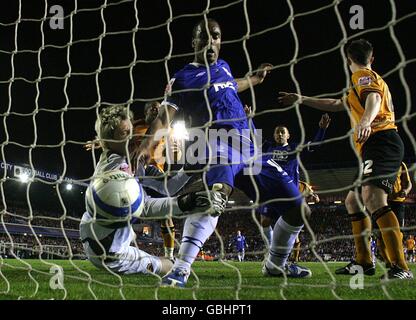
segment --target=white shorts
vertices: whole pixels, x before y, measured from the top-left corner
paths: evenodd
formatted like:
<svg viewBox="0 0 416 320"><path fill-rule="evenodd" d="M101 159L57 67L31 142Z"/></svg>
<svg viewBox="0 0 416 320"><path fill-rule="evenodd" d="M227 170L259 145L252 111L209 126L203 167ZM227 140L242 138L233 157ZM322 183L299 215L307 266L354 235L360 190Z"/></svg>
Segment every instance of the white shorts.
<svg viewBox="0 0 416 320"><path fill-rule="evenodd" d="M142 273L146 274L151 273L160 273L162 264L160 258L151 255L139 249L135 246L131 245L135 238L135 234L131 226L127 225L123 227L115 228L110 228L93 222L90 215L87 211L83 216L80 226L80 236L83 242L84 251L90 261L97 267L103 269L108 268L117 273L129 274L136 273ZM111 252L107 255L100 255L102 249L96 240L99 240L102 246L107 245L106 252ZM94 247L90 247L90 240L91 244Z"/></svg>
<svg viewBox="0 0 416 320"><path fill-rule="evenodd" d="M161 270L161 262L160 258L151 255L133 246L130 246L117 253L110 253L108 256L112 258L107 260L107 261L103 263L103 259L84 246L84 248L88 258L96 267L103 269L108 268L116 273L127 274L141 273L146 274L154 273L159 274Z"/></svg>

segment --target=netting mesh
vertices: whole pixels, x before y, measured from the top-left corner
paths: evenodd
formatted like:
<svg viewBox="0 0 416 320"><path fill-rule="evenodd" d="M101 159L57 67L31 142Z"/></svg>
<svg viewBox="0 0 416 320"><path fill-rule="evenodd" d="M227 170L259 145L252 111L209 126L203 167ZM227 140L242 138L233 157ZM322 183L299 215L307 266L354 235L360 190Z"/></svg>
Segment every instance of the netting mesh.
<svg viewBox="0 0 416 320"><path fill-rule="evenodd" d="M251 118L270 138L277 123L286 125L299 145L297 152L303 150L321 115L298 104L284 108L277 104L277 91L291 91L319 97L339 97L346 94L350 85L350 73L346 62L345 45L350 40L364 37L373 41L376 56L375 67L389 85L395 102L397 123L406 149L404 157L414 178L416 142L414 138L415 112L412 102L414 95L416 51L410 33L416 14L414 3L384 0L375 8L363 3L365 29L353 30L350 23L352 2L343 1L256 3L252 1L201 1L195 2L126 0L122 1L15 1L0 4L0 19L0 114L2 118L1 143L1 192L0 259L1 293L5 298L136 298L137 289L156 299L163 298L156 283L119 275L109 270L98 274L81 263L85 258L77 229L84 209L84 191L92 176L98 153L84 151L83 145L94 138L94 122L102 106L125 103L140 118L145 102L163 99L165 87L174 73L192 60L191 33L195 21L212 16L221 23L223 35L221 57L228 61L234 74L249 77L263 61L274 64L264 83L241 94L242 101L252 106ZM354 151L348 117L335 113L325 140L317 152L305 156L298 154L302 178L314 186L321 199L320 204L311 205L314 213L301 234L301 261L315 261L323 267L325 280L304 283L287 281L278 284L271 282L247 282L240 266L230 262L236 255L229 243L237 229L243 230L248 240L246 259L256 261L258 270L265 253L264 238L255 208L260 206L236 191L227 211L220 219L217 229L204 246L205 255L219 261L233 280L227 285L204 285L207 272L193 272L195 283L190 290L190 298L213 297L203 295L204 290L229 289L228 299L254 298L246 294L251 290L277 290L278 294L272 298L303 298L289 295L292 287L323 288L331 292L330 298L342 299L338 289L349 285L339 281L328 261L349 261L354 255L352 231L342 202L349 188L362 182L353 175L361 162ZM138 237L137 246L157 255L163 254L157 223L147 222L137 230L144 234L144 227L152 229L150 239ZM406 204L405 236L416 230L415 195L411 193ZM55 259L67 260L64 268L66 284L61 285L52 278L61 263ZM13 282L21 281L15 271L30 279L27 291L15 289ZM84 295L70 294L74 282L82 284ZM383 298L395 299L397 292L392 294L388 286L382 285ZM176 225L178 243L183 223L180 219ZM63 291L50 291L52 281Z"/></svg>

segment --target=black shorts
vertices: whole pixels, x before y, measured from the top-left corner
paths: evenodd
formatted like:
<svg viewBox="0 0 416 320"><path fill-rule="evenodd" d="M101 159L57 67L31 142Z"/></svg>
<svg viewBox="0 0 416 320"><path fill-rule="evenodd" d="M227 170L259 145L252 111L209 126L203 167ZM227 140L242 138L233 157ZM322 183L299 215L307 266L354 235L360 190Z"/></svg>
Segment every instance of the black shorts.
<svg viewBox="0 0 416 320"><path fill-rule="evenodd" d="M414 255L414 250L407 250L407 254L410 255Z"/></svg>
<svg viewBox="0 0 416 320"><path fill-rule="evenodd" d="M392 130L379 131L371 135L369 139L364 144L362 150L363 168L362 185L366 185L370 184L381 188L389 194L393 192L393 186L397 178L397 174L404 156L404 146L402 140L396 130L392 129Z"/></svg>

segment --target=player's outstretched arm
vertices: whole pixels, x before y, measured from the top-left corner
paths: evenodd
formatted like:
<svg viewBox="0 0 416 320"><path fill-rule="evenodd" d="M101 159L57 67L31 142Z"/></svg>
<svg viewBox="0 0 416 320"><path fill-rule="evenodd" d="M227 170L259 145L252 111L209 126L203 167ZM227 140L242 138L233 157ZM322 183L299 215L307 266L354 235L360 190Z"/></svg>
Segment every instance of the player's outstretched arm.
<svg viewBox="0 0 416 320"><path fill-rule="evenodd" d="M177 197L155 198L147 197L146 200L142 216L140 218L147 219L164 219L172 217L179 217L194 214L204 214L219 215L224 212L226 205L226 197L218 191L210 190L208 191L191 192Z"/></svg>
<svg viewBox="0 0 416 320"><path fill-rule="evenodd" d="M345 109L342 99L322 98L315 98L298 94L297 93L279 92L278 102L284 106L288 106L292 105L296 103L303 104L318 110L330 112L335 112L344 111Z"/></svg>
<svg viewBox="0 0 416 320"><path fill-rule="evenodd" d="M254 86L262 83L266 77L271 71L272 65L268 63L262 63L257 69L256 73L248 77L235 79L237 83L238 87L238 91L239 93L244 91L250 88L250 82L252 86Z"/></svg>

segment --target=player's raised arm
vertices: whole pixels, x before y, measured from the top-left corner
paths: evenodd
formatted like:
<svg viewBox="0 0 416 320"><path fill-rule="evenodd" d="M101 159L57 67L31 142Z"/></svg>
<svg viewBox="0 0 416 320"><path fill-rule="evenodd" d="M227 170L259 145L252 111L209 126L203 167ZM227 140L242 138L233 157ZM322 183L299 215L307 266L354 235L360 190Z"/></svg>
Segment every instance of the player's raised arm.
<svg viewBox="0 0 416 320"><path fill-rule="evenodd" d="M254 86L262 83L266 77L269 72L270 74L272 66L271 64L267 63L262 63L258 68L256 73L252 75L247 78L239 78L234 80L237 82L238 88L237 92L238 91L239 93L244 91L250 88L250 81L253 87Z"/></svg>
<svg viewBox="0 0 416 320"><path fill-rule="evenodd" d="M318 110L330 112L337 112L345 110L344 105L342 99L322 98L317 98L306 96L300 95L296 93L279 92L278 102L284 106L292 105L295 103L303 104Z"/></svg>
<svg viewBox="0 0 416 320"><path fill-rule="evenodd" d="M412 184L411 179L406 165L403 161L402 166L402 172L400 177L401 181L402 189L400 192L402 197L407 197L407 196L410 192L412 189Z"/></svg>

